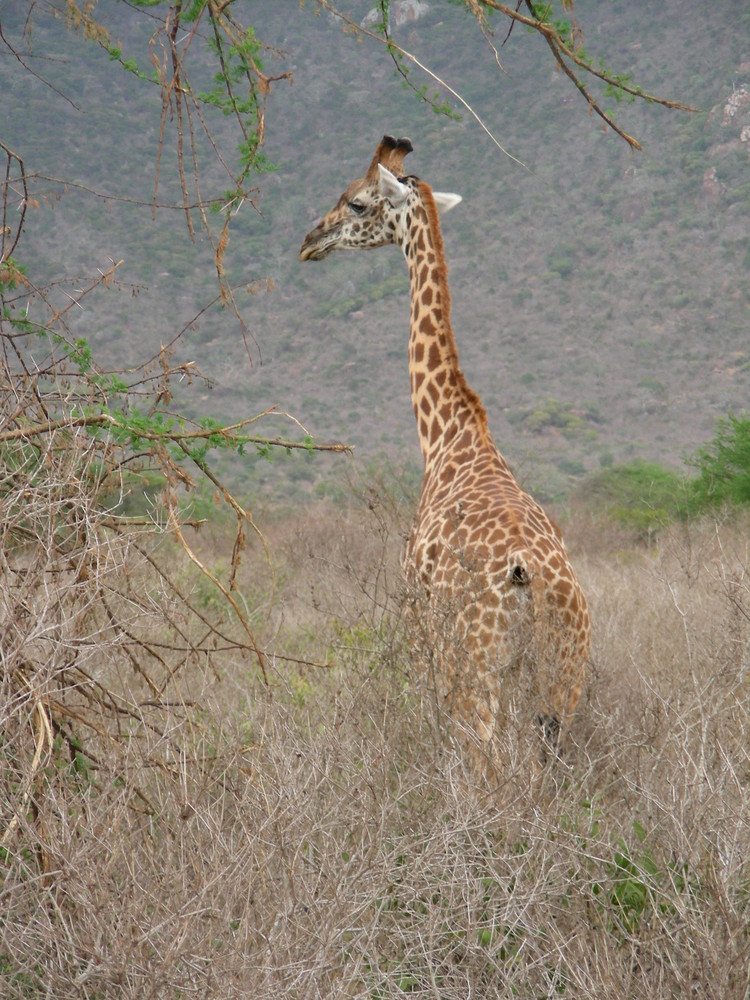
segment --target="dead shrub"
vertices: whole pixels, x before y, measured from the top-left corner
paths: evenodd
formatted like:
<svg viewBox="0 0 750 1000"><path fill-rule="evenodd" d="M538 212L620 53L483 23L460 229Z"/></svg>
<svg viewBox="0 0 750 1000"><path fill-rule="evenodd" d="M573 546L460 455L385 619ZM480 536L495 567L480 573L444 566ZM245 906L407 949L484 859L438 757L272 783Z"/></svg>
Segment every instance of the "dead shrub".
<svg viewBox="0 0 750 1000"><path fill-rule="evenodd" d="M656 550L578 559L594 615L597 665L564 758L535 773L524 753L508 754L505 795L476 776L451 740L435 738L432 701L410 662L392 570L400 543L399 512L390 521L365 507L296 518L278 561L279 600L287 612L270 630L268 649L299 651L308 628L321 667L274 659L270 693L235 650L215 654L216 675L196 658L182 669L194 703L161 707L161 725L123 726L120 740L100 739L97 767L46 749L23 810L23 758L19 754L2 787L17 825L5 856L2 938L4 988L8 995L126 996L431 997L570 995L575 997L744 996L747 989L748 845L748 576L742 530L702 525L665 535ZM124 651L104 643L100 678L123 674ZM26 706L26 774L37 726ZM148 635L163 634L166 625L152 609ZM240 571L241 585L252 589L251 560Z"/></svg>
<svg viewBox="0 0 750 1000"><path fill-rule="evenodd" d="M476 774L419 668L414 630L403 616L405 591L397 561L409 513L380 489L365 491L346 509L315 508L277 520L262 539L241 506L214 478L203 449L208 440L237 444L236 429L167 427L130 404L133 395L97 370L63 324L29 362L23 338L39 337L18 314L22 276L4 267L0 452L0 992L6 997L430 997L567 996L585 998L747 997L750 911L750 594L746 522L684 525L652 538L650 547L590 545L574 556L593 614L595 663L562 757L542 763L522 705L501 736L502 766L491 779ZM187 504L200 474L228 509L202 538L193 531L201 519ZM163 401L173 370L161 356L156 373L139 375Z"/></svg>

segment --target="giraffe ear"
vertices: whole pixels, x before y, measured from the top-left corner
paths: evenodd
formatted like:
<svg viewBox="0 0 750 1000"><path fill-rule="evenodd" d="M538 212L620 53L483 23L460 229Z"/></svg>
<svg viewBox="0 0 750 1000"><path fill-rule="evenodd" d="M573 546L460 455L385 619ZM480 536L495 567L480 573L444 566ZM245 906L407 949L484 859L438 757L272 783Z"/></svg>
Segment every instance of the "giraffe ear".
<svg viewBox="0 0 750 1000"><path fill-rule="evenodd" d="M405 201L409 194L409 188L403 184L386 168L382 164L378 164L379 176L379 188L381 196L387 199L394 207L398 207Z"/></svg>
<svg viewBox="0 0 750 1000"><path fill-rule="evenodd" d="M444 213L448 211L457 205L462 201L462 196L454 193L433 192L433 197L439 212Z"/></svg>

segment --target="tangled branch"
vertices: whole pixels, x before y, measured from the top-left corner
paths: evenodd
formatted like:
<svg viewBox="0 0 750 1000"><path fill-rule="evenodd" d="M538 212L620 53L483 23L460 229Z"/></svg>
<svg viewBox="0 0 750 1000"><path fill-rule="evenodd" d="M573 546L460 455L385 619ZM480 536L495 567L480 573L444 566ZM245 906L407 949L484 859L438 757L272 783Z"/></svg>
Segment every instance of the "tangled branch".
<svg viewBox="0 0 750 1000"><path fill-rule="evenodd" d="M673 109L696 111L693 107L648 93L628 82L629 78L606 69L597 69L585 55L582 46L582 33L576 22L552 22L552 4L541 4L525 0L529 15L520 13L520 0L516 9L495 0L465 0L466 7L477 20L484 39L492 48L498 68L502 69L488 26L486 12L495 10L511 20L506 42L514 24L519 23L541 35L549 48L556 64L586 100L591 112L599 116L605 124L633 149L642 150L640 143L620 127L586 85L584 78L589 76L599 81L619 99L624 94ZM425 92L414 87L409 79L407 64L416 67L442 88L467 111L501 152L516 162L520 162L507 151L477 112L463 97L460 92L411 53L395 42L390 31L390 0L379 0L377 8L382 16L374 31L361 26L329 0L315 0L319 6L337 18L357 35L365 36L385 45L399 75L438 112L450 114L450 108L428 97ZM569 0L562 7L572 10L573 3Z"/></svg>

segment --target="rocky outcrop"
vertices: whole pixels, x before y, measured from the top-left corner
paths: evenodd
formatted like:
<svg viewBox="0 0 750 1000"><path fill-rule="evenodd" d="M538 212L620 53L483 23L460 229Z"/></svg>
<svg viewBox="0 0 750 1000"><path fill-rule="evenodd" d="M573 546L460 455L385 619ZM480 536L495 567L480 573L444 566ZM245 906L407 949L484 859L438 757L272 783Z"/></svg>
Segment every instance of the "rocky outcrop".
<svg viewBox="0 0 750 1000"><path fill-rule="evenodd" d="M429 5L423 0L394 0L390 5L389 24L389 30L394 26L399 27L417 21L429 11ZM362 22L362 27L371 27L381 21L382 15L379 9L375 8L368 13Z"/></svg>
<svg viewBox="0 0 750 1000"><path fill-rule="evenodd" d="M724 155L735 148L743 147L750 152L750 86L744 83L739 85L733 84L732 91L723 102L714 106L709 115L708 122L709 128L718 122L719 128L718 141L709 150L709 155Z"/></svg>

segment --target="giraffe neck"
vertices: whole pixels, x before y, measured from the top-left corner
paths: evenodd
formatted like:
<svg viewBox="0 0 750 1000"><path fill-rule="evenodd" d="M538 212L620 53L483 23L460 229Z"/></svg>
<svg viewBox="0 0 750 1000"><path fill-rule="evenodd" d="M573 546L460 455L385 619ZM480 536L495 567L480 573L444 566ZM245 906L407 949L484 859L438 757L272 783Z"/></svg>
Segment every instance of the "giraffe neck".
<svg viewBox="0 0 750 1000"><path fill-rule="evenodd" d="M409 269L411 293L411 324L409 346L409 363L411 395L426 472L452 444L462 438L465 430L484 441L487 437L487 417L480 399L469 386L459 365L456 345L450 319L450 298L445 257L437 210L430 187L418 181L415 189L417 196L410 207L402 247Z"/></svg>

